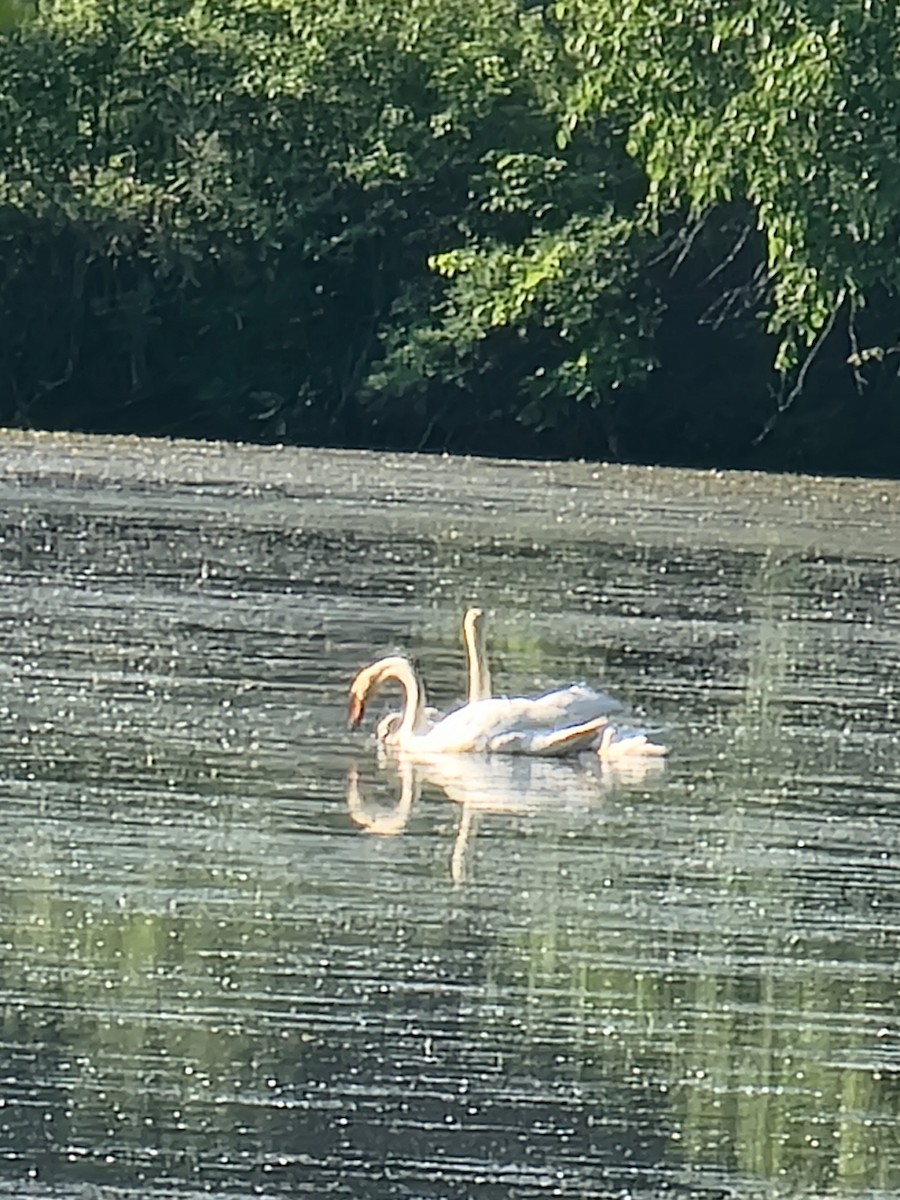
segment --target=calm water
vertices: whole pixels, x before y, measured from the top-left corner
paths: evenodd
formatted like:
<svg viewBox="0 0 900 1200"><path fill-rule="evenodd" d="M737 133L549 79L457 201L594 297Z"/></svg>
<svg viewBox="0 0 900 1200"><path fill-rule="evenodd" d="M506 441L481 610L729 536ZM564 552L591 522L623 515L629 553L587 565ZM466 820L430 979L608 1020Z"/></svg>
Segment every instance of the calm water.
<svg viewBox="0 0 900 1200"><path fill-rule="evenodd" d="M896 485L330 453L18 436L0 442L0 759L0 1194L42 1197L336 1196L351 1200L644 1196L895 1195L900 1188L900 787L896 743L900 665L900 489ZM667 726L673 757L663 769L608 772L577 763L465 762L413 778L378 758L371 735L345 732L345 687L358 665L395 647L415 652L437 703L458 699L464 687L458 621L467 602L489 608L495 685L510 692L581 678L618 692L636 713Z"/></svg>

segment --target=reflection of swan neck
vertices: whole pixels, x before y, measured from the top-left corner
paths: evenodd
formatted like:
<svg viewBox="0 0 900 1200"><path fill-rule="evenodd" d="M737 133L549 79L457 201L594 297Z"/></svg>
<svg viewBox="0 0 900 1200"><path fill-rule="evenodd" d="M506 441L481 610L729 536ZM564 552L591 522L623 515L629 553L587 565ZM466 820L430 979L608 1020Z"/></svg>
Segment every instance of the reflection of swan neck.
<svg viewBox="0 0 900 1200"><path fill-rule="evenodd" d="M458 829L451 857L450 872L452 881L457 885L466 881L466 868L465 857L475 813L471 807L463 806Z"/></svg>
<svg viewBox="0 0 900 1200"><path fill-rule="evenodd" d="M483 610L476 608L469 608L464 615L463 626L463 639L467 656L468 674L468 685L467 702L473 703L479 700L490 698L492 694L492 686L489 667L487 661L485 645L485 616Z"/></svg>
<svg viewBox="0 0 900 1200"><path fill-rule="evenodd" d="M360 789L359 772L355 764L349 768L347 780L347 804L352 821L370 833L389 836L401 833L407 825L413 804L420 792L419 782L411 766L402 762L399 766L400 796L394 808L385 812L372 814L367 809Z"/></svg>

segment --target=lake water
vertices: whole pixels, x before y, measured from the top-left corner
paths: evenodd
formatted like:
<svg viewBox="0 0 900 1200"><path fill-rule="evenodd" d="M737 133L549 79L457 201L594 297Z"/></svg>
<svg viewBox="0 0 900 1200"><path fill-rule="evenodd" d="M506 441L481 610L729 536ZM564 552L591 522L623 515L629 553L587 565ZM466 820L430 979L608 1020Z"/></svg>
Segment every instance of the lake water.
<svg viewBox="0 0 900 1200"><path fill-rule="evenodd" d="M0 762L0 1195L97 1200L207 1196L402 1198L893 1196L900 1190L900 783L896 740L900 667L900 487L894 484L60 437L10 434L0 444ZM371 729L345 731L346 684L362 663L397 648L414 653L438 705L463 694L459 617L470 602L488 609L494 686L513 693L580 678L615 691L642 720L664 726L673 755L663 767L617 771L582 762L467 761L411 779L378 757Z"/></svg>

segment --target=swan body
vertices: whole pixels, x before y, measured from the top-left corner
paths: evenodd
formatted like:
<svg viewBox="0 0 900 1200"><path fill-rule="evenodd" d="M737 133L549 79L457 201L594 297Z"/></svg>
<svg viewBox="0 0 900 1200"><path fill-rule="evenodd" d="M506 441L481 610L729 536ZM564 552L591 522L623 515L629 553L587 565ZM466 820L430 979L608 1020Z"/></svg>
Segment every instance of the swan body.
<svg viewBox="0 0 900 1200"><path fill-rule="evenodd" d="M390 734L391 742L404 752L422 755L475 752L548 756L559 756L591 748L607 724L606 716L585 712L586 689L577 689L568 706L560 700L548 705L549 696L530 698L491 697L474 701L433 722L426 716L424 689L411 663L401 656L390 656L362 669L351 682L348 718L351 727L358 726L364 716L366 699L389 681L397 682L404 689L405 703L399 722Z"/></svg>
<svg viewBox="0 0 900 1200"><path fill-rule="evenodd" d="M573 684L567 687L525 697L530 702L534 716L550 725L584 722L619 711L623 708L620 701L608 693L598 691L584 684ZM469 608L465 614L463 624L463 638L467 656L468 682L468 703L493 696L492 683L485 642L486 628L485 613L479 608Z"/></svg>
<svg viewBox="0 0 900 1200"><path fill-rule="evenodd" d="M397 732L402 721L403 712L389 712L378 721L375 732L378 741L388 745L395 745L397 741ZM424 706L422 711L423 723L431 726L442 717L439 710L432 706Z"/></svg>
<svg viewBox="0 0 900 1200"><path fill-rule="evenodd" d="M566 688L553 690L533 696L502 699L530 701L530 718L553 729L583 724L621 710L623 704L614 697L581 684L573 684ZM485 614L481 608L469 607L464 614L462 632L467 662L467 687L466 706L492 697L492 681L485 643ZM392 712L381 719L376 726L377 739L387 745L398 745L402 713ZM422 725L434 726L440 718L438 709L422 707Z"/></svg>

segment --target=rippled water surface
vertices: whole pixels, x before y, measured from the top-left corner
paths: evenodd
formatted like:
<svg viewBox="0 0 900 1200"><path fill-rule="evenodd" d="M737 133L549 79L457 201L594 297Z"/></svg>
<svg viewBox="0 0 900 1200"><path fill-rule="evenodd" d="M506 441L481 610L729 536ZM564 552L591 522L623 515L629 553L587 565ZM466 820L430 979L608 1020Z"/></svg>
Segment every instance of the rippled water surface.
<svg viewBox="0 0 900 1200"><path fill-rule="evenodd" d="M897 740L900 651L900 488L892 484L157 443L20 436L0 441L0 762L0 1194L42 1197L336 1196L354 1200L644 1196L895 1196L900 1188L900 809ZM364 661L398 648L415 654L437 704L459 700L464 685L458 623L468 602L488 609L494 685L511 693L581 678L616 692L645 722L667 726L667 765L613 769L595 762L448 761L416 774L378 757L371 731L348 734L344 721L347 681Z"/></svg>

